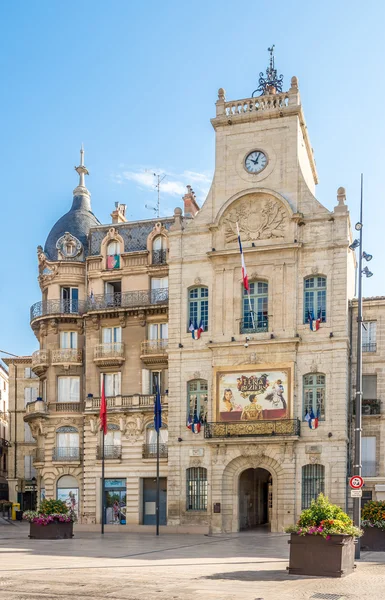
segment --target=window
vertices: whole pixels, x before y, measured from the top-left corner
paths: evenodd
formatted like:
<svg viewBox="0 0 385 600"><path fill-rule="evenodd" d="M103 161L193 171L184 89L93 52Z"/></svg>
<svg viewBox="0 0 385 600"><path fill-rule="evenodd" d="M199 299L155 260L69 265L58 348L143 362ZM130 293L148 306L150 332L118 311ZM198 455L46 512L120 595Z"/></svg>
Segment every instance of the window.
<svg viewBox="0 0 385 600"><path fill-rule="evenodd" d="M302 510L309 508L312 500L317 498L320 493L324 493L325 477L325 469L323 465L317 464L308 464L302 467Z"/></svg>
<svg viewBox="0 0 385 600"><path fill-rule="evenodd" d="M188 468L186 472L186 489L187 487L186 496L186 509L189 511L206 511L207 509L208 492L207 477L207 469L200 467Z"/></svg>
<svg viewBox="0 0 385 600"><path fill-rule="evenodd" d="M376 347L376 324L375 320L370 322L363 322L362 333L362 348L363 352L376 352L377 348Z"/></svg>
<svg viewBox="0 0 385 600"><path fill-rule="evenodd" d="M56 434L56 440L55 459L79 459L79 435L78 431L75 427L69 426L64 426L57 429Z"/></svg>
<svg viewBox="0 0 385 600"><path fill-rule="evenodd" d="M120 446L121 444L121 432L118 425L113 424L109 424L107 428L107 433L105 437L105 446Z"/></svg>
<svg viewBox="0 0 385 600"><path fill-rule="evenodd" d="M157 437L157 433L154 428L155 425L151 424L146 427L146 444L154 447L156 452ZM163 424L159 431L160 444L168 444L168 431L167 427Z"/></svg>
<svg viewBox="0 0 385 600"><path fill-rule="evenodd" d="M61 312L66 313L78 313L79 309L79 299L78 288L72 287L61 287Z"/></svg>
<svg viewBox="0 0 385 600"><path fill-rule="evenodd" d="M372 374L370 375L362 375L362 382L363 400L373 400L377 399L377 374Z"/></svg>
<svg viewBox="0 0 385 600"><path fill-rule="evenodd" d="M42 398L44 402L47 402L47 379L43 379L45 380L42 380Z"/></svg>
<svg viewBox="0 0 385 600"><path fill-rule="evenodd" d="M168 323L152 323L154 324L149 324L148 329L148 335L150 340L157 340L168 339Z"/></svg>
<svg viewBox="0 0 385 600"><path fill-rule="evenodd" d="M188 299L188 313L189 319L188 328L191 324L194 328L198 328L201 324L205 332L208 328L208 287L196 287L189 290Z"/></svg>
<svg viewBox="0 0 385 600"><path fill-rule="evenodd" d="M167 289L168 287L168 277L163 277L161 278L151 278L151 290L156 290Z"/></svg>
<svg viewBox="0 0 385 600"><path fill-rule="evenodd" d="M303 418L313 410L314 415L321 420L325 420L325 375L316 373L318 374L308 374L303 376Z"/></svg>
<svg viewBox="0 0 385 600"><path fill-rule="evenodd" d="M326 277L318 276L314 277L309 277L304 279L304 323L309 323L309 318L320 319L321 322L326 322Z"/></svg>
<svg viewBox="0 0 385 600"><path fill-rule="evenodd" d="M246 290L243 291L243 317L241 323L241 329L240 333L267 331L268 327L268 285L266 282L256 281L249 284L250 297Z"/></svg>
<svg viewBox="0 0 385 600"><path fill-rule="evenodd" d="M80 377L63 376L59 376L58 379L58 402L80 402Z"/></svg>
<svg viewBox="0 0 385 600"><path fill-rule="evenodd" d="M193 380L188 383L188 416L193 420L196 415L204 423L207 419L208 391L208 382L202 379Z"/></svg>
<svg viewBox="0 0 385 600"><path fill-rule="evenodd" d="M157 385L159 388L160 393L162 389L162 372L160 371L151 371L150 374L150 384L151 394L155 395L157 390Z"/></svg>
<svg viewBox="0 0 385 600"><path fill-rule="evenodd" d="M69 508L71 508L79 517L79 485L75 477L68 475L64 475L58 479L56 487L56 498L65 502ZM45 488L44 493L45 495Z"/></svg>
<svg viewBox="0 0 385 600"><path fill-rule="evenodd" d="M76 349L78 346L78 336L77 332L73 331L63 331L61 332L60 333L60 348L63 349Z"/></svg>
<svg viewBox="0 0 385 600"><path fill-rule="evenodd" d="M35 402L38 395L38 391L37 388L30 387L26 387L25 389L24 387L24 392L25 406L27 406L27 404L31 402Z"/></svg>
<svg viewBox="0 0 385 600"><path fill-rule="evenodd" d="M24 369L24 378L28 378L26 379L33 378L37 378L37 375L33 372L31 368L30 369L29 367ZM6 385L4 381L4 390L6 389Z"/></svg>
<svg viewBox="0 0 385 600"><path fill-rule="evenodd" d="M120 268L120 245L118 241L111 241L107 247L107 269L113 269Z"/></svg>
<svg viewBox="0 0 385 600"><path fill-rule="evenodd" d="M166 239L162 236L158 236L153 240L152 249L152 264L166 264L167 250Z"/></svg>
<svg viewBox="0 0 385 600"><path fill-rule="evenodd" d="M28 442L27 443L31 442L35 442L35 440L32 435L30 427L28 423L24 423L24 442Z"/></svg>
<svg viewBox="0 0 385 600"><path fill-rule="evenodd" d="M120 343L122 338L122 330L120 326L116 327L106 327L102 328L102 339L104 344L107 344Z"/></svg>
<svg viewBox="0 0 385 600"><path fill-rule="evenodd" d="M111 282L105 282L105 302L108 307L121 306L121 280Z"/></svg>
<svg viewBox="0 0 385 600"><path fill-rule="evenodd" d="M36 479L37 473L32 461L33 459L32 455L28 456L24 456L24 478L28 480L30 480L35 477Z"/></svg>
<svg viewBox="0 0 385 600"><path fill-rule="evenodd" d="M377 473L376 462L376 437L362 437L362 477L375 477Z"/></svg>
<svg viewBox="0 0 385 600"><path fill-rule="evenodd" d="M101 374L101 386L102 384L102 379L104 376L104 389L106 397L113 397L117 396L121 394L121 372L117 373L109 373Z"/></svg>

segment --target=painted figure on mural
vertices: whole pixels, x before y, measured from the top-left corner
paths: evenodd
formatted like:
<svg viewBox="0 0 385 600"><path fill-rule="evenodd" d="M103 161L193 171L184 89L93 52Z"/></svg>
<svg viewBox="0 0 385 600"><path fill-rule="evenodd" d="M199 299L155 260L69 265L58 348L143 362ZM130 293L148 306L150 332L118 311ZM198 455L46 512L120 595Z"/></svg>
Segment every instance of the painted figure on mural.
<svg viewBox="0 0 385 600"><path fill-rule="evenodd" d="M234 399L232 391L229 387L224 390L224 393L222 401L225 408L225 411L229 412L233 410L234 410Z"/></svg>
<svg viewBox="0 0 385 600"><path fill-rule="evenodd" d="M263 419L262 406L258 402L258 398L256 394L251 394L249 397L250 405L245 406L242 411L241 420L258 420Z"/></svg>
<svg viewBox="0 0 385 600"><path fill-rule="evenodd" d="M282 402L282 406L285 410L287 408L287 404L284 397L284 387L281 379L277 379L274 383L272 387L272 392L266 395L265 399L271 402L273 407L277 408Z"/></svg>

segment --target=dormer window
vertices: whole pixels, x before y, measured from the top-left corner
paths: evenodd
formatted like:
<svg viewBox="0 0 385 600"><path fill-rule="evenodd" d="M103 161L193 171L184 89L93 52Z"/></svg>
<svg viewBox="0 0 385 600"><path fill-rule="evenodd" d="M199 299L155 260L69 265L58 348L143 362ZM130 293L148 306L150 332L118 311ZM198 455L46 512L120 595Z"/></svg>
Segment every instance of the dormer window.
<svg viewBox="0 0 385 600"><path fill-rule="evenodd" d="M109 243L107 247L107 269L115 269L120 268L120 245L118 241L114 240Z"/></svg>

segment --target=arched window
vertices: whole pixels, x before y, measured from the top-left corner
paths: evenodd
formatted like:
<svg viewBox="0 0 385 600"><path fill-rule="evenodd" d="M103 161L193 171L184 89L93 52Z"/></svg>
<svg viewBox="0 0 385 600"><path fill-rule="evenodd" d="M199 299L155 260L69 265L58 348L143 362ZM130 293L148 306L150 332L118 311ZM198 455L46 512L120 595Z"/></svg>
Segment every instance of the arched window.
<svg viewBox="0 0 385 600"><path fill-rule="evenodd" d="M80 459L79 436L78 430L74 427L70 426L64 426L56 429L56 448L54 448L54 453L53 460L64 460L68 461Z"/></svg>
<svg viewBox="0 0 385 600"><path fill-rule="evenodd" d="M107 250L107 258L106 256L107 264L107 269L113 269L120 268L120 243L115 240L108 243Z"/></svg>
<svg viewBox="0 0 385 600"><path fill-rule="evenodd" d="M207 509L208 494L207 473L207 469L200 467L193 467L186 470L186 511L206 511Z"/></svg>
<svg viewBox="0 0 385 600"><path fill-rule="evenodd" d="M268 330L268 283L261 281L249 282L249 289L250 293L249 295L245 289L243 292L243 317L241 323L241 333L263 332Z"/></svg>
<svg viewBox="0 0 385 600"><path fill-rule="evenodd" d="M313 411L314 416L321 420L325 420L325 375L317 373L312 374L307 374L303 376L303 419L309 414L309 417Z"/></svg>
<svg viewBox="0 0 385 600"><path fill-rule="evenodd" d="M166 239L163 235L159 235L154 238L152 245L152 264L165 264L167 261L167 244Z"/></svg>
<svg viewBox="0 0 385 600"><path fill-rule="evenodd" d="M188 382L187 422L192 424L197 421L201 424L206 422L207 418L208 392L208 381L201 379L197 379Z"/></svg>
<svg viewBox="0 0 385 600"><path fill-rule="evenodd" d="M113 458L121 458L121 432L119 426L115 424L108 424L107 428L107 432L104 439L104 456L106 459ZM100 445L98 448L98 459L102 458L102 440L101 438ZM101 432L101 437L103 434Z"/></svg>
<svg viewBox="0 0 385 600"><path fill-rule="evenodd" d="M302 467L302 510L309 508L312 500L317 498L320 493L324 493L325 489L325 469L323 465L317 464L308 464Z"/></svg>
<svg viewBox="0 0 385 600"><path fill-rule="evenodd" d="M195 287L189 290L188 301L188 310L189 322L188 327L191 332L191 326L195 330L200 329L205 332L208 328L208 287Z"/></svg>
<svg viewBox="0 0 385 600"><path fill-rule="evenodd" d="M56 495L57 499L65 502L69 508L73 510L78 516L79 512L79 486L78 482L75 477L68 475L64 475L58 479L57 484L57 491Z"/></svg>
<svg viewBox="0 0 385 600"><path fill-rule="evenodd" d="M308 277L304 279L304 323L308 323L312 320L319 320L321 322L326 322L326 277L320 276L316 276L314 277Z"/></svg>

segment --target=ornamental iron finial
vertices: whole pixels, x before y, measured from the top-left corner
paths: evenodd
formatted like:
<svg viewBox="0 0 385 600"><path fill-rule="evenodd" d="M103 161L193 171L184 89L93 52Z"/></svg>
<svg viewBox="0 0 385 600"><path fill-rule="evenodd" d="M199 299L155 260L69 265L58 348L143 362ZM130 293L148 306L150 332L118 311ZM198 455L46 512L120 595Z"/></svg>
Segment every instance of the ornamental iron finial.
<svg viewBox="0 0 385 600"><path fill-rule="evenodd" d="M263 72L260 72L259 77L258 86L256 90L252 93L252 98L258 91L262 95L274 94L282 92L283 79L283 75L277 76L277 71L275 68L274 55L274 51L275 45L272 45L268 50L270 57L269 66L266 70L266 77Z"/></svg>
<svg viewBox="0 0 385 600"><path fill-rule="evenodd" d="M79 183L77 187L74 191L74 194L82 192L83 193L89 194L85 184L85 175L89 175L89 173L87 169L84 165L84 151L83 144L81 145L80 154L80 165L76 167L75 168L75 169L79 175Z"/></svg>

